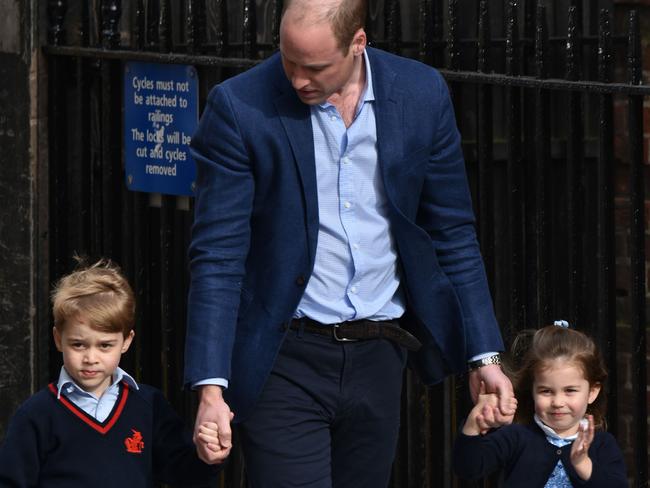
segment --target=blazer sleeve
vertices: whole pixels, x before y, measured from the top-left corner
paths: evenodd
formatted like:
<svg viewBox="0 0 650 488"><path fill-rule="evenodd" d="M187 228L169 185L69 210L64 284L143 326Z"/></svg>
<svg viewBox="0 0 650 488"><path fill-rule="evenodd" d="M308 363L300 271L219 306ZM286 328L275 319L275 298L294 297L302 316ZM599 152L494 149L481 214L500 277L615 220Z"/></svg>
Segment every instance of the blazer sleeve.
<svg viewBox="0 0 650 488"><path fill-rule="evenodd" d="M487 351L499 351L504 349L500 331L496 320L483 262L476 236L475 221L459 133L457 128L453 107L446 83L438 72L434 70L434 82L436 102L433 144L430 154L417 217L417 224L427 231L433 243L440 267L453 286L462 310L468 358Z"/></svg>
<svg viewBox="0 0 650 488"><path fill-rule="evenodd" d="M250 244L250 223L254 190L254 181L247 151L238 125L234 103L227 89L222 84L212 90L191 145L191 151L197 166L195 217L189 251L190 269L190 283L185 358L185 385L207 378L230 378L231 358L240 299L241 285Z"/></svg>

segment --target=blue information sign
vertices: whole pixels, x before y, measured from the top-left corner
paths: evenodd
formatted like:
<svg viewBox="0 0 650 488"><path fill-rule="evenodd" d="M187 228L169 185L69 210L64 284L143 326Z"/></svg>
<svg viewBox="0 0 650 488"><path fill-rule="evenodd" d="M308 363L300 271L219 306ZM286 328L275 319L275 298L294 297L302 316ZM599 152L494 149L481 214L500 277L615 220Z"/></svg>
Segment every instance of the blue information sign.
<svg viewBox="0 0 650 488"><path fill-rule="evenodd" d="M124 139L126 182L130 190L178 195L192 195L196 174L195 164L190 155L189 148L190 139L198 123L198 83L196 69L192 66L128 62L124 68Z"/></svg>

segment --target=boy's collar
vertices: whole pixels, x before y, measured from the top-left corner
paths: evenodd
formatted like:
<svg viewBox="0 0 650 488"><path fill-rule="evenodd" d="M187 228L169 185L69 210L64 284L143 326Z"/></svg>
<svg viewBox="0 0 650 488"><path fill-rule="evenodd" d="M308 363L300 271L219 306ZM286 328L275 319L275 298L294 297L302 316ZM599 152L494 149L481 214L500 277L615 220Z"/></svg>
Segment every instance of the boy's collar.
<svg viewBox="0 0 650 488"><path fill-rule="evenodd" d="M90 394L77 385L73 378L67 373L64 366L62 366L57 384L57 399L60 398L63 388L67 386L76 390L81 393L89 395ZM132 376L120 368L118 366L113 375L113 381L111 386L118 384L121 381L125 381L133 390L138 390L139 386Z"/></svg>

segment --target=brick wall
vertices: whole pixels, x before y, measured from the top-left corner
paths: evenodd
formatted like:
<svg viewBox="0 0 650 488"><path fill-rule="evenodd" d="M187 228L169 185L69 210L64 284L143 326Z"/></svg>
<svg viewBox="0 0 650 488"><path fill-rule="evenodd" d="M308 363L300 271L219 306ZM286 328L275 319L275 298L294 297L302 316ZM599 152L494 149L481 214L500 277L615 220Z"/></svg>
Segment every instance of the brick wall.
<svg viewBox="0 0 650 488"><path fill-rule="evenodd" d="M618 378L618 439L625 452L628 469L631 475L636 471L634 453L634 440L636 425L633 409L634 404L633 385L635 380L634 353L636 348L630 318L631 314L629 296L631 278L630 261L630 236L629 169L627 109L627 101L621 97L614 100L615 128L615 142L614 146L617 163L615 193L616 251L616 273L618 332L617 338ZM627 32L627 22L629 10L633 8L639 13L640 29L642 37L643 77L644 84L650 84L650 0L614 1L614 19L619 33ZM650 98L646 97L643 109L644 143L643 160L646 166L645 181L646 193L645 218L646 240L645 244L646 262L646 299L650 288L650 148ZM622 80L626 79L625 66L617 66L617 79ZM646 385L646 396L650 401L650 389ZM649 480L643 480L635 486L643 485ZM650 309L646 315L650 319ZM646 366L648 356L646 350Z"/></svg>

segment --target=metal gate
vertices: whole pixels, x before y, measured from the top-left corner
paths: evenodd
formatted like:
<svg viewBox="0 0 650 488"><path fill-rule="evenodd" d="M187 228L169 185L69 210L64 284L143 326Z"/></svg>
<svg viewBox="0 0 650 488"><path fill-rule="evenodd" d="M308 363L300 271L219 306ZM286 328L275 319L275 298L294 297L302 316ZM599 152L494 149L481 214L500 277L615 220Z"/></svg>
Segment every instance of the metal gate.
<svg viewBox="0 0 650 488"><path fill-rule="evenodd" d="M588 1L387 0L370 2L368 33L372 45L432 64L441 70L452 90L478 218L480 239L497 312L506 341L519 330L563 318L594 334L604 351L610 372L608 424L624 449L633 485L646 486L648 477L646 379L645 183L643 105L650 87L642 84L638 14L598 8L612 3ZM125 359L125 367L139 380L161 388L191 426L196 399L181 389L188 275L186 254L193 203L190 198L130 192L126 189L122 150L122 65L128 61L192 64L198 69L201 107L212 85L254 65L277 49L281 0L69 1L47 1L49 40L45 49L49 80L49 249L42 250L40 258L49 264L50 282L72 269L74 253L109 257L120 263L134 286L138 302L135 346ZM450 474L450 448L460 419L469 411L464 378L452 379L427 390L408 372L403 394L403 421L391 487L466 486ZM245 486L245 474L238 452L234 452L220 482L223 487ZM57 353L50 351L50 372L54 376L60 366ZM622 18L628 26L623 34L614 33L611 25ZM49 324L43 324L43 334L49 334Z"/></svg>

